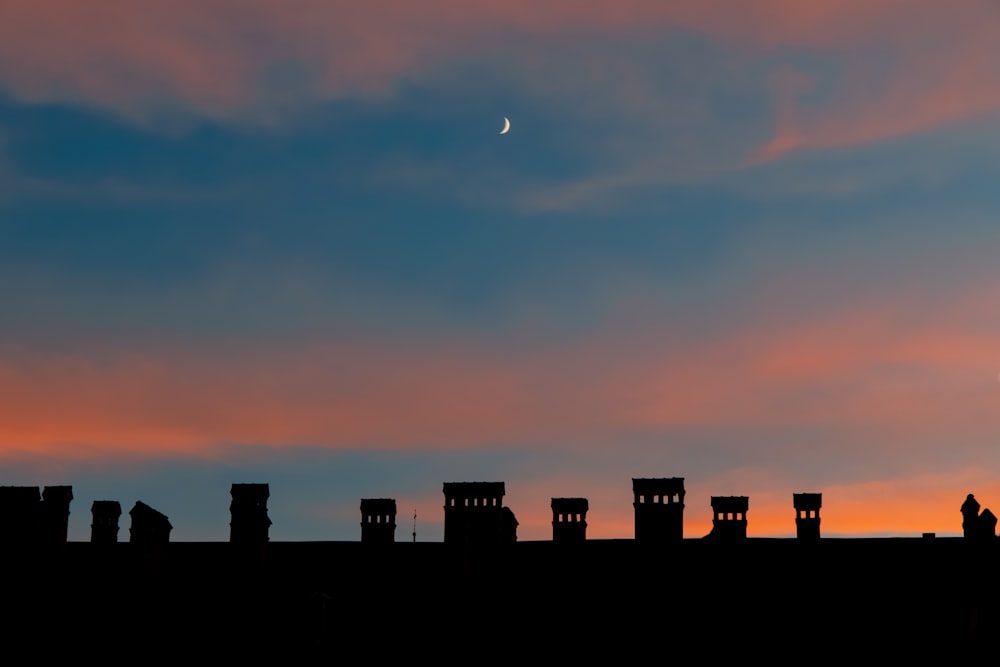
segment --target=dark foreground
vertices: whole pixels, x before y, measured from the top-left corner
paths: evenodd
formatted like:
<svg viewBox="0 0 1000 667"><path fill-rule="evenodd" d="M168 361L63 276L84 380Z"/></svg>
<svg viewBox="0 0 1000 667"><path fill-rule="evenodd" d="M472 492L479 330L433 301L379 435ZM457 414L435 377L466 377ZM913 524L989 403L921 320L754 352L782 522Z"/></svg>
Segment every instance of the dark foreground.
<svg viewBox="0 0 1000 667"><path fill-rule="evenodd" d="M811 662L836 655L952 656L997 655L1000 626L997 577L998 543L939 538L830 540L809 543L777 539L749 539L731 544L694 539L663 546L642 545L630 540L593 540L576 545L529 541L487 549L456 548L442 543L399 543L381 546L350 542L269 543L263 556L222 543L172 543L156 549L71 543L47 550L4 552L4 641L10 655L98 655L140 658L204 655L257 658L278 653L334 661L425 659L448 663L615 661L714 663L714 657L769 656Z"/></svg>

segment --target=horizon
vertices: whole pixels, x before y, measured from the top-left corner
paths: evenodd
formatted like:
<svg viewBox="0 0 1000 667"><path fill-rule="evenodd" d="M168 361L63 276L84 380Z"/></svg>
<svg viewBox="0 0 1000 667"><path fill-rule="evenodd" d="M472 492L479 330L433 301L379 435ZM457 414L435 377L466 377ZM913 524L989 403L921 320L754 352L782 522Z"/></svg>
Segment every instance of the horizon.
<svg viewBox="0 0 1000 667"><path fill-rule="evenodd" d="M439 516L433 515L429 522L426 516L407 514L396 501L395 542L444 542L444 502L442 497ZM82 500L75 495L70 503L67 542L91 542L91 504L96 501L118 501L122 509L122 516L119 522L119 541L128 542L130 508L137 503L147 504L140 497L131 502L109 497L93 498L86 502L85 521L73 519L74 515L81 512L72 505ZM937 538L962 537L962 519L941 531L925 530L915 533L903 529L886 532L852 533L829 529L826 502L822 501L824 506L819 513L822 538L843 539L922 538L929 534ZM792 539L796 537L795 510L790 502L784 517L767 516L762 523L777 533L769 534L761 531L755 524L753 499L748 496L749 506L747 513L747 538ZM336 541L357 542L361 541L361 501L369 498L359 498L355 504L356 516L355 535L347 536L347 521L334 525L338 536L308 535L303 534L284 538L284 531L278 526L278 538L271 532L268 541L299 542ZM710 502L707 513L696 512L697 519L691 521L691 494L687 492L683 505L683 539L699 539L707 537L712 528L712 512ZM150 506L169 520L172 526L170 542L228 542L231 512L228 500L224 508L226 521L223 532L212 538L207 532L196 539L177 539L179 528L181 535L191 535L190 530L177 525L177 520L154 506ZM534 523L529 525L530 537L521 532L522 524L520 518L516 533L517 541L552 541L552 506L546 506L548 523L539 523L534 512L530 514ZM586 540L635 540L635 512L633 502L628 503L633 508L630 534L594 534L590 525L595 507L591 504L586 515ZM270 531L276 530L272 505L274 498L272 493L267 500L267 510L272 522ZM217 517L217 508L199 507L199 515ZM503 507L510 507L517 519L518 511L509 505L504 494ZM24 485L41 491L44 487L57 485ZM425 532L429 523L433 535L428 539ZM249 484L266 484L270 494L270 485L265 482L252 482ZM547 535L541 535L542 526L549 531ZM15 485L2 484L0 488L8 488ZM228 487L225 496L232 501ZM413 539L413 529L417 530L417 539ZM280 508L277 516L286 516ZM984 512L991 508L982 506Z"/></svg>
<svg viewBox="0 0 1000 667"><path fill-rule="evenodd" d="M5 485L72 485L77 499L146 503L171 518L177 542L226 539L230 483L268 482L273 540L357 540L360 498L396 498L400 516L417 511L418 541L442 539L442 482L503 479L524 540L551 535L550 497L588 497L588 537L626 539L632 534L631 477L684 476L689 486L684 535L709 532L711 496L749 496L749 533L756 538L794 534L791 493L822 492L824 536L961 535L960 502L968 492L1000 509L1000 68L1000 4L970 0L958 10L930 0L804 3L781 0L711 0L465 4L428 0L417 7L335 0L108 3L100 13L52 0L0 8L0 458ZM77 503L70 517L71 540L89 535Z"/></svg>

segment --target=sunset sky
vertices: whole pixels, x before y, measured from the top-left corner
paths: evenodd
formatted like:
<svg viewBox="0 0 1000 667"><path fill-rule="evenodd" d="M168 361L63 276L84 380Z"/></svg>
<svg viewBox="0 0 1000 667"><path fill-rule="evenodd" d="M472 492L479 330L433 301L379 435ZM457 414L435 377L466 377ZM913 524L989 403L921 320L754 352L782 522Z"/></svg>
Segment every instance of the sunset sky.
<svg viewBox="0 0 1000 667"><path fill-rule="evenodd" d="M397 499L397 539L426 541L443 539L443 481L504 481L521 540L551 539L551 497L588 497L588 538L633 537L632 477L686 478L685 537L710 531L712 495L747 495L750 537L794 535L793 492L823 492L822 529L826 536L960 535L960 507L968 492L1000 514L1000 3L995 0L624 0L388 1L296 0L0 0L0 485L74 485L70 540L88 540L93 500L143 501L170 517L173 541L229 539L229 488L233 482L268 482L272 540L359 540L360 498Z"/></svg>

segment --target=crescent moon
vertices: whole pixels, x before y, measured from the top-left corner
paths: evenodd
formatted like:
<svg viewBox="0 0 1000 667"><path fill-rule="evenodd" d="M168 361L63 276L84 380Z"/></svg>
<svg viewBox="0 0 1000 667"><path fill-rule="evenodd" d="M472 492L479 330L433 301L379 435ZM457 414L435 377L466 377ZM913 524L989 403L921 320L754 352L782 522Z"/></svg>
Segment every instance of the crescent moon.
<svg viewBox="0 0 1000 667"><path fill-rule="evenodd" d="M503 135L509 132L510 128L510 122L508 118L504 117L504 125L503 129L498 133L502 135Z"/></svg>

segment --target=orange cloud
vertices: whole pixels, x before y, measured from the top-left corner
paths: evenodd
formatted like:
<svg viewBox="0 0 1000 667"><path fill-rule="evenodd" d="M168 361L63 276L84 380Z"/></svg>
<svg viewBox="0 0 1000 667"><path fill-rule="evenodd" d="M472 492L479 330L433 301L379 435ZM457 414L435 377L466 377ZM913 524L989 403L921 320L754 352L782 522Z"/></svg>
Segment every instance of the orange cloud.
<svg viewBox="0 0 1000 667"><path fill-rule="evenodd" d="M387 90L397 80L443 60L519 45L511 56L529 49L528 43L597 35L638 38L677 29L698 32L748 56L799 50L830 55L843 65L843 75L828 103L808 109L797 104L795 90L787 88L787 77L778 80L780 107L776 133L755 158L767 161L795 149L818 149L857 144L918 132L996 112L1000 109L996 64L1000 39L1000 10L991 0L969 0L959 8L930 0L846 0L834 3L805 3L792 0L723 0L587 2L552 1L542 6L527 0L474 4L435 0L412 5L378 2L361 4L322 0L257 0L149 1L140 6L124 0L106 0L99 9L66 0L43 3L7 3L0 29L0 85L25 100L84 99L132 114L171 98L207 114L226 116L277 93L268 80L275 68L295 63L302 68L303 89L290 94L332 96Z"/></svg>

